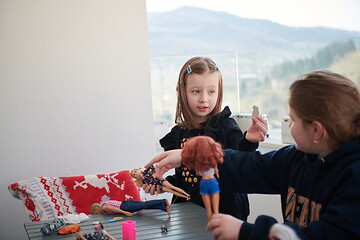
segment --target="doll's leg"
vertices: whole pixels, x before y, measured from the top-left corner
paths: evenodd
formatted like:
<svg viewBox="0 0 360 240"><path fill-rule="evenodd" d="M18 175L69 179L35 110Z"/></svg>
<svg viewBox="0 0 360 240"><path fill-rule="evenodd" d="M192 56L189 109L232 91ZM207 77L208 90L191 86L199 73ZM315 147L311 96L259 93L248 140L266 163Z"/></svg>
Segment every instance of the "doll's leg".
<svg viewBox="0 0 360 240"><path fill-rule="evenodd" d="M121 205L120 204L120 209L125 211L132 212L132 213L135 212L145 209L156 209L164 211L170 216L171 211L171 207L169 203L166 199L154 199L156 200L141 201L137 201L133 200L123 201Z"/></svg>
<svg viewBox="0 0 360 240"><path fill-rule="evenodd" d="M182 189L174 186L173 187L174 190L183 194L189 197L190 195Z"/></svg>
<svg viewBox="0 0 360 240"><path fill-rule="evenodd" d="M218 193L214 193L216 194L212 194L211 197L211 202L214 215L215 214L219 213L219 204L220 194Z"/></svg>
<svg viewBox="0 0 360 240"><path fill-rule="evenodd" d="M206 208L207 216L208 221L210 221L212 217L212 204L210 195L201 195L205 208Z"/></svg>
<svg viewBox="0 0 360 240"><path fill-rule="evenodd" d="M166 211L169 217L170 217L171 211L171 206L168 200L166 198Z"/></svg>
<svg viewBox="0 0 360 240"><path fill-rule="evenodd" d="M189 197L190 195L187 193L182 189L178 187L176 187L167 181L164 181L163 186L167 188L167 189L171 189L175 191L183 194Z"/></svg>
<svg viewBox="0 0 360 240"><path fill-rule="evenodd" d="M120 208L121 210L133 213L139 211L143 209L143 206L141 201L129 200L125 201L123 201L120 206Z"/></svg>
<svg viewBox="0 0 360 240"><path fill-rule="evenodd" d="M145 209L159 209L165 211L166 211L166 204L165 199L159 200L161 199L157 200L139 201L132 200L124 201L120 206L121 209L127 211L132 212L136 212Z"/></svg>
<svg viewBox="0 0 360 240"><path fill-rule="evenodd" d="M164 186L162 189L163 191L172 193L173 194L180 197L185 198L188 200L190 199L190 195L187 194L187 195L177 192L171 189Z"/></svg>
<svg viewBox="0 0 360 240"><path fill-rule="evenodd" d="M150 200L142 202L143 208L144 209L158 209L166 212L167 210L167 204L166 199L157 199L153 200Z"/></svg>
<svg viewBox="0 0 360 240"><path fill-rule="evenodd" d="M154 199L156 200L140 201L130 200L124 201L121 203L120 208L121 210L131 212L131 213L139 211L145 209L158 209L163 211L167 211L167 206L166 199Z"/></svg>

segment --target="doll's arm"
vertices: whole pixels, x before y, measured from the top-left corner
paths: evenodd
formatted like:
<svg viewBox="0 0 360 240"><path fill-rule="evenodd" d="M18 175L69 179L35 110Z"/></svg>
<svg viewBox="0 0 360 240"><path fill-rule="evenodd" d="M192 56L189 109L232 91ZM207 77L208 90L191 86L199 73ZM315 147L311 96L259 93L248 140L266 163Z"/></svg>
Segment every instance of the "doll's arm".
<svg viewBox="0 0 360 240"><path fill-rule="evenodd" d="M115 212L123 214L127 216L132 216L132 213L131 213L127 211L122 210L119 208L113 207L106 204L105 203L102 209L105 211L108 211Z"/></svg>
<svg viewBox="0 0 360 240"><path fill-rule="evenodd" d="M82 232L75 232L75 234L74 234L76 238L78 238L82 240L86 240L87 239L83 236Z"/></svg>
<svg viewBox="0 0 360 240"><path fill-rule="evenodd" d="M216 177L219 178L219 174L217 165L216 164L214 169Z"/></svg>
<svg viewBox="0 0 360 240"><path fill-rule="evenodd" d="M134 182L135 184L138 188L142 188L144 185L141 179L136 179Z"/></svg>
<svg viewBox="0 0 360 240"><path fill-rule="evenodd" d="M111 236L111 235L106 232L106 230L102 230L103 233L111 240L115 240L115 238Z"/></svg>

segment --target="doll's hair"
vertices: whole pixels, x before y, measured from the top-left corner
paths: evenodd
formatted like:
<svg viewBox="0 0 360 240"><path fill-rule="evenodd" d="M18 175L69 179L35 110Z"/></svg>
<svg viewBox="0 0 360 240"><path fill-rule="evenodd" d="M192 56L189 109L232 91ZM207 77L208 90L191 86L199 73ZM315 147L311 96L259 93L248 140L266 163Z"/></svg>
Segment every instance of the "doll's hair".
<svg viewBox="0 0 360 240"><path fill-rule="evenodd" d="M138 178L134 177L133 172L136 171L140 171L142 174L143 170L142 168L135 168L130 171L130 175L133 179L134 182L137 187L142 187L143 185L142 179L140 178Z"/></svg>
<svg viewBox="0 0 360 240"><path fill-rule="evenodd" d="M329 71L314 71L309 73L302 75L295 81L291 85L289 89L290 93L289 104L296 114L306 125L316 121L320 122L325 128L325 139L334 150L347 141L360 137L360 93L355 83L343 76Z"/></svg>
<svg viewBox="0 0 360 240"><path fill-rule="evenodd" d="M218 95L217 102L213 111L209 114L209 118L210 118L221 111L221 108L223 96L223 83L221 74L216 64L210 58L204 57L193 57L186 62L183 66L180 71L178 80L177 85L177 104L175 118L175 123L181 127L187 129L197 129L202 128L200 124L196 122L192 116L188 103L186 93L186 82L189 75L194 74L199 74L212 73L217 72L219 77L218 91Z"/></svg>
<svg viewBox="0 0 360 240"><path fill-rule="evenodd" d="M102 205L98 203L93 203L91 206L91 213L94 214L94 210L95 212L97 208L102 207Z"/></svg>
<svg viewBox="0 0 360 240"><path fill-rule="evenodd" d="M222 163L224 154L221 145L214 140L210 137L206 136L198 136L189 139L184 145L181 156L182 156L182 163L186 166L194 169L199 172L202 171L206 171L210 168L214 168L218 163Z"/></svg>

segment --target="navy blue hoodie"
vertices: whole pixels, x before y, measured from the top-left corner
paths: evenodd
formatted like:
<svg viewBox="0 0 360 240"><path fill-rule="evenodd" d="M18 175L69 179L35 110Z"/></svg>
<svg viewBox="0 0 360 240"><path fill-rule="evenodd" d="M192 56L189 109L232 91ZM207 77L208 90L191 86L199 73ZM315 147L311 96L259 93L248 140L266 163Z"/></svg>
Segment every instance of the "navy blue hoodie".
<svg viewBox="0 0 360 240"><path fill-rule="evenodd" d="M281 200L282 212L285 224L293 229L301 239L360 239L360 139L348 142L322 159L313 154L307 154L297 150L294 146L288 146L275 151L264 154L257 152L241 152L233 150L225 150L224 164L219 164L220 183L221 189L243 193L281 194ZM268 239L269 228L277 222L274 218L267 216L259 216L253 225L245 221L240 230L239 239Z"/></svg>

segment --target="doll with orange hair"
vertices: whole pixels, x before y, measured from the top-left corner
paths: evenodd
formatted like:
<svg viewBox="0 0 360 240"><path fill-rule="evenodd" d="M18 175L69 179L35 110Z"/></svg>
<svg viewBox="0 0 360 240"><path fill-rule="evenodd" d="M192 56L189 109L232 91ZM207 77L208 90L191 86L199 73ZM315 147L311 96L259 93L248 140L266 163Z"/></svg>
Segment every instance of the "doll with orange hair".
<svg viewBox="0 0 360 240"><path fill-rule="evenodd" d="M210 221L213 213L219 213L219 207L220 191L218 181L214 175L219 178L218 172L217 163L222 163L224 154L221 145L213 140L211 137L205 136L198 136L190 139L185 143L181 154L182 158L182 163L187 167L192 168L196 170L197 174L202 176L202 179L200 181L200 194L202 198L204 205L206 209L208 221Z"/></svg>
<svg viewBox="0 0 360 240"><path fill-rule="evenodd" d="M180 188L176 187L166 180L157 178L154 176L155 172L155 168L154 166L150 166L150 167L146 169L142 168L135 168L131 170L130 174L133 178L136 186L140 188L145 184L154 185L159 185L161 191L168 192L183 198L186 198L186 200L190 200L190 195Z"/></svg>

